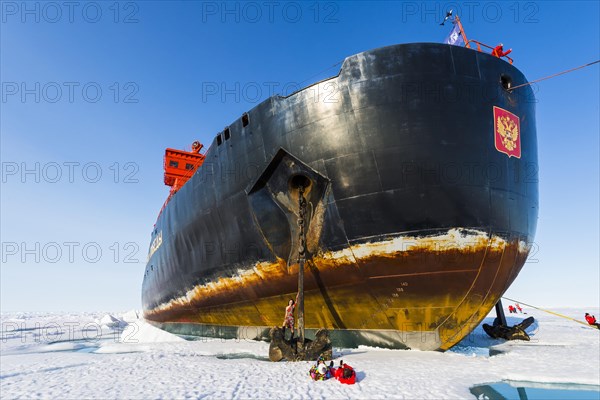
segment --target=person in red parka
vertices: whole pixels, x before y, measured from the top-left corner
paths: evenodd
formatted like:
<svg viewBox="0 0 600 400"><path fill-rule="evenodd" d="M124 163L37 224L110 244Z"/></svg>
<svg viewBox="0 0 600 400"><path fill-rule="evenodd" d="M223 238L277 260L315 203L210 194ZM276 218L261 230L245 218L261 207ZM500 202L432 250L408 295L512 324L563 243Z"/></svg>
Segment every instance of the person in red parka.
<svg viewBox="0 0 600 400"><path fill-rule="evenodd" d="M596 328L600 329L600 324L598 323L597 322L595 316L589 314L589 313L585 313L585 318L589 325L595 326Z"/></svg>
<svg viewBox="0 0 600 400"><path fill-rule="evenodd" d="M516 303L515 305L517 309L519 312L520 313L522 313L523 312L521 306L520 307L519 303Z"/></svg>
<svg viewBox="0 0 600 400"><path fill-rule="evenodd" d="M353 368L347 364L343 363L343 360L341 360L339 368L335 369L334 373L334 377L342 383L345 384L354 384L356 381L356 374Z"/></svg>
<svg viewBox="0 0 600 400"><path fill-rule="evenodd" d="M513 51L510 49L505 52L503 49L503 45L504 44L500 43L493 49L491 55L495 56L499 58L506 56Z"/></svg>

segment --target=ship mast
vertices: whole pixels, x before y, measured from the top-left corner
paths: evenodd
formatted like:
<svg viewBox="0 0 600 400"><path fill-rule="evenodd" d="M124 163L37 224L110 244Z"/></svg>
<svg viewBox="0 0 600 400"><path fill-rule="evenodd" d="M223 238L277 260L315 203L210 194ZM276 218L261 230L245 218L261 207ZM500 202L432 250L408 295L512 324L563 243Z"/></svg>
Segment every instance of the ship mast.
<svg viewBox="0 0 600 400"><path fill-rule="evenodd" d="M457 14L454 18L454 19L458 25L459 29L465 43L465 47L468 48L470 48L470 44L467 38L462 24L458 15Z"/></svg>

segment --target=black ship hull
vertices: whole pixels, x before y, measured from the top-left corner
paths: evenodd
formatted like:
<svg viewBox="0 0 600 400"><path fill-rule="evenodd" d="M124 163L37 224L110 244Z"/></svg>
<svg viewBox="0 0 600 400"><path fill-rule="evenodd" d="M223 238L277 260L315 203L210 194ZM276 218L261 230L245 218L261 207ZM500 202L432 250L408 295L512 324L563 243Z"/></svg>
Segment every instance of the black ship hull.
<svg viewBox="0 0 600 400"><path fill-rule="evenodd" d="M506 88L527 82L523 74L507 62L484 53L455 46L435 44L407 44L381 48L351 56L344 61L339 75L287 96L268 99L231 124L227 135L220 133L207 152L204 164L167 204L156 222L143 283L142 301L146 318L168 330L181 333L228 334L259 338L267 327L282 325L284 307L297 291L297 191L291 181L300 175L311 180L307 192L310 217L307 240L310 258L305 271L305 318L307 328L329 327L361 341L385 346L448 350L477 326L511 284L526 261L535 232L538 208L535 103L529 86L512 92ZM518 155L496 144L498 128L495 107L518 118Z"/></svg>

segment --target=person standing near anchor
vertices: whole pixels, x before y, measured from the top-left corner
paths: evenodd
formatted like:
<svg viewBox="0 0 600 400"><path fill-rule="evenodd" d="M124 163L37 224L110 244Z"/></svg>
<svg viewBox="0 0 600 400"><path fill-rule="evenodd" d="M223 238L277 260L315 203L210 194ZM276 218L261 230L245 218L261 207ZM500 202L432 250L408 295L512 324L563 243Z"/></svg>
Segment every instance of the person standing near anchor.
<svg viewBox="0 0 600 400"><path fill-rule="evenodd" d="M285 315L282 328L284 341L285 339L285 333L286 327L289 327L291 331L290 341L293 340L294 334L294 311L298 300L299 292L298 292L295 300L291 299L290 298L287 306L285 310Z"/></svg>

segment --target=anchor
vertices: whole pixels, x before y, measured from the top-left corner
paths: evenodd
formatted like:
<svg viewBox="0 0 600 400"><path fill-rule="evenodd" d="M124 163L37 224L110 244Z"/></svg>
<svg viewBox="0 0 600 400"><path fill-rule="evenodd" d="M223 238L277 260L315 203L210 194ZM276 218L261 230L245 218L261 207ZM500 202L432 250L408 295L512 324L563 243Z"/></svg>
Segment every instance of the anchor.
<svg viewBox="0 0 600 400"><path fill-rule="evenodd" d="M501 299L499 299L495 306L496 313L496 317L494 320L493 325L485 324L482 327L487 334L494 339L517 340L529 341L530 337L525 331L534 321L534 317L529 317L523 320L522 322L511 327L508 326L502 305Z"/></svg>
<svg viewBox="0 0 600 400"><path fill-rule="evenodd" d="M271 341L269 351L269 357L271 361L278 361L284 358L291 361L298 361L317 360L320 355L327 359L332 359L332 345L329 336L329 332L325 329L321 329L316 332L316 339L312 341L305 338L304 307L304 266L306 261L307 249L306 241L307 213L306 207L307 202L304 196L304 189L310 185L310 180L306 177L302 175L296 175L292 181L292 186L298 190L298 262L299 266L298 277L298 325L299 337L295 340L292 335L289 341L285 339L285 332L282 328L276 327L272 328L270 332Z"/></svg>
<svg viewBox="0 0 600 400"><path fill-rule="evenodd" d="M317 360L320 355L331 360L332 348L328 330L320 329L316 332L314 341L305 338L304 281L305 264L318 249L318 241L322 228L321 220L325 211L325 202L330 180L284 149L280 149L260 176L246 191L248 195L257 226L261 229L263 236L276 257L287 260L288 273L297 262L298 268L298 295L297 304L299 337L286 339L284 330L280 327L273 327L270 331L270 340L269 357L273 362L285 359L290 361Z"/></svg>

